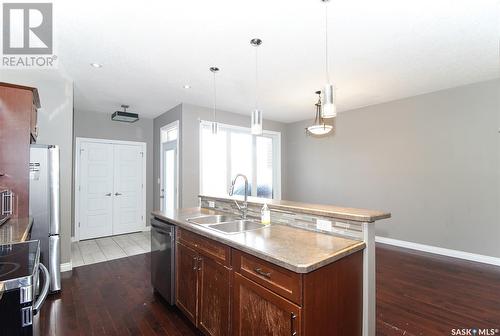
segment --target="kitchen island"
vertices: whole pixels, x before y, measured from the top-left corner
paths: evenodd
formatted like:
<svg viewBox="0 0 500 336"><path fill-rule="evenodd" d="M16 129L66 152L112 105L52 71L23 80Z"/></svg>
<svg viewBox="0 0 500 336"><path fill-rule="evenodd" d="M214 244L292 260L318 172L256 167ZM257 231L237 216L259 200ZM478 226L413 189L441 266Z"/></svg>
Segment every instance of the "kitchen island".
<svg viewBox="0 0 500 336"><path fill-rule="evenodd" d="M373 221L390 217L390 214L376 211L335 207L282 201L273 201L267 204L271 211L271 224L257 229L229 234L214 230L208 225L194 224L193 218L226 214L237 216L239 212L233 198L201 196L201 207L176 210L168 214L156 211L152 213L155 218L177 226L176 253L176 304L197 327L207 335L253 335L262 334L285 335L374 335L375 308L374 303L374 246ZM255 219L259 216L262 203L270 200L250 198L248 204L248 216Z"/></svg>

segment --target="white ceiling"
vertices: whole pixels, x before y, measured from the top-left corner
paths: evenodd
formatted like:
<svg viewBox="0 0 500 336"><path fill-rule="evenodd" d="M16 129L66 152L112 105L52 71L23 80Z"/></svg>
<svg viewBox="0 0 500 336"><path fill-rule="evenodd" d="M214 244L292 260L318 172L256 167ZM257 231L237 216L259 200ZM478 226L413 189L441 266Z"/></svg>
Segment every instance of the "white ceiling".
<svg viewBox="0 0 500 336"><path fill-rule="evenodd" d="M306 119L313 116L314 92L324 84L324 4L319 0L233 0L93 1L57 0L55 6L56 51L63 68L74 79L76 108L107 113L114 111L123 103L131 105L131 110L145 117L155 117L181 102L212 106L212 77L207 67L215 65L221 68L218 78L218 108L249 115L254 103L254 50L249 44L250 38L259 37L264 41L260 49L260 96L265 118L286 122ZM338 90L337 97L340 111L499 77L499 9L497 0L347 0L332 0L329 5L332 78ZM96 69L89 66L91 62L103 63L103 68ZM184 84L192 85L190 90L183 89Z"/></svg>

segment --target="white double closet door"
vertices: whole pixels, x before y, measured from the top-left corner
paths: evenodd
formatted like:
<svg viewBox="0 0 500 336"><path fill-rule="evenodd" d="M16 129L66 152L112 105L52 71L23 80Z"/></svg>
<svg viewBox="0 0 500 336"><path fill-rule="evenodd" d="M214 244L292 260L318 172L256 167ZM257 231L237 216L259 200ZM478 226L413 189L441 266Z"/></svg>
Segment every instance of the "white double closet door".
<svg viewBox="0 0 500 336"><path fill-rule="evenodd" d="M80 206L79 217L79 240L142 231L145 225L144 173L145 147L141 143L135 144L121 144L90 142L80 142L79 199Z"/></svg>

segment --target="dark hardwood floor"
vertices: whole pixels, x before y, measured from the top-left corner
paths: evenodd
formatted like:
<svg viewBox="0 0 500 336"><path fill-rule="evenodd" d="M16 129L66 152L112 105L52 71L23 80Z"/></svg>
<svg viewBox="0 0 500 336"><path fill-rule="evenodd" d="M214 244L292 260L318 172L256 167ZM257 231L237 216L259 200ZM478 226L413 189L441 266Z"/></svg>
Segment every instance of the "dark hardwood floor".
<svg viewBox="0 0 500 336"><path fill-rule="evenodd" d="M452 329L485 328L494 329L500 329L500 267L491 266L477 263L379 244L377 248L377 335L383 336L390 335L403 335L407 336L420 335L452 335Z"/></svg>
<svg viewBox="0 0 500 336"><path fill-rule="evenodd" d="M402 335L451 335L451 328L500 328L500 268L457 260L378 244L377 252L377 336ZM148 254L135 256L76 268L71 272L63 273L63 290L61 294L49 297L43 307L39 324L41 335L200 335L176 308L172 308L152 293L149 277L150 260Z"/></svg>

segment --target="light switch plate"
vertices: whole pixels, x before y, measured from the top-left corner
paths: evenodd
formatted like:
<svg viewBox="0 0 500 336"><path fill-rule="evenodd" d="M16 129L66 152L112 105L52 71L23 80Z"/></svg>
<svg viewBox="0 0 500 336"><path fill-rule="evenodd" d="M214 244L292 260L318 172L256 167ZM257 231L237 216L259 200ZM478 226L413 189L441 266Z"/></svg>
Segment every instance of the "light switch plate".
<svg viewBox="0 0 500 336"><path fill-rule="evenodd" d="M327 220L320 219L316 219L316 223L317 229L325 231L327 231L331 232L332 230L332 222Z"/></svg>
<svg viewBox="0 0 500 336"><path fill-rule="evenodd" d="M208 207L211 208L215 208L215 202L213 201L208 201Z"/></svg>

